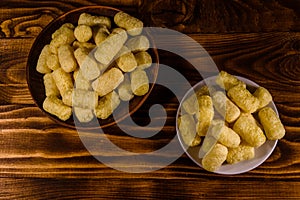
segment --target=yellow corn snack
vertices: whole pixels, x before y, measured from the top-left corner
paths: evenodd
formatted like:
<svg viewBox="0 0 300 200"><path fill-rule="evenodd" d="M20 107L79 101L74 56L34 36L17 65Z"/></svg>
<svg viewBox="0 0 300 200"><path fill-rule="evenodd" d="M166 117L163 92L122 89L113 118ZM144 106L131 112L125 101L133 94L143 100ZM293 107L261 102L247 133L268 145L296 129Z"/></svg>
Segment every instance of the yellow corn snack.
<svg viewBox="0 0 300 200"><path fill-rule="evenodd" d="M71 107L67 106L59 99L55 96L47 96L43 103L43 109L49 113L56 116L60 119L64 121L68 119L69 119L72 114L72 110Z"/></svg>
<svg viewBox="0 0 300 200"><path fill-rule="evenodd" d="M78 89L74 89L72 95L72 105L76 107L79 107L89 109L94 109L98 104L98 96L96 92L95 91L91 91Z"/></svg>
<svg viewBox="0 0 300 200"><path fill-rule="evenodd" d="M143 51L139 52L135 54L134 54L137 64L138 68L143 69L145 69L151 66L152 64L152 59L151 55L147 52L146 51Z"/></svg>
<svg viewBox="0 0 300 200"><path fill-rule="evenodd" d="M66 105L71 107L73 106L73 102L72 98L73 94L73 89L71 89L67 91L62 95L62 102Z"/></svg>
<svg viewBox="0 0 300 200"><path fill-rule="evenodd" d="M94 28L93 33L93 38L95 42L96 45L98 46L107 38L110 33L106 26L102 26Z"/></svg>
<svg viewBox="0 0 300 200"><path fill-rule="evenodd" d="M58 68L52 72L52 76L61 95L62 95L69 90L73 89L74 85L73 86L72 78L70 73L66 73L62 68Z"/></svg>
<svg viewBox="0 0 300 200"><path fill-rule="evenodd" d="M92 82L92 86L93 90L97 92L99 96L103 96L111 92L116 88L118 87L120 83L124 80L124 75L123 75L121 70L117 68L113 67L104 73L94 81Z"/></svg>
<svg viewBox="0 0 300 200"><path fill-rule="evenodd" d="M45 88L45 92L46 96L59 96L60 94L59 90L58 89L52 76L52 73L48 73L44 75L43 78Z"/></svg>
<svg viewBox="0 0 300 200"><path fill-rule="evenodd" d="M86 13L82 13L79 17L78 21L78 25L82 25L83 24L89 26L96 26L103 25L109 28L110 30L111 26L111 21L108 17L102 16L94 16L90 14Z"/></svg>
<svg viewBox="0 0 300 200"><path fill-rule="evenodd" d="M218 112L224 117L225 114L225 119L228 123L232 123L234 121L239 117L240 113L240 111L238 107L229 99L227 97L222 91L217 91L212 95L212 99L215 107Z"/></svg>
<svg viewBox="0 0 300 200"><path fill-rule="evenodd" d="M260 121L262 125L266 135L269 140L275 140L283 138L285 134L285 130L284 127L279 118L273 109L269 107L264 107L266 108L262 108L258 113L258 116Z"/></svg>
<svg viewBox="0 0 300 200"><path fill-rule="evenodd" d="M196 116L198 120L197 125L197 134L200 136L205 136L207 132L212 120L214 116L214 112L213 103L211 97L207 95L203 95L199 97L198 96L198 100L199 110L197 114L196 112Z"/></svg>
<svg viewBox="0 0 300 200"><path fill-rule="evenodd" d="M259 105L259 100L250 93L246 88L239 84L229 89L227 93L228 97L242 110L245 112L252 113L256 111L258 109Z"/></svg>
<svg viewBox="0 0 300 200"><path fill-rule="evenodd" d="M81 70L78 70L74 71L73 75L75 87L77 89L89 90L91 89L91 85L90 81L85 78L82 74Z"/></svg>
<svg viewBox="0 0 300 200"><path fill-rule="evenodd" d="M46 64L49 69L54 70L60 68L60 64L59 62L58 55L56 54L50 53L47 58L46 60Z"/></svg>
<svg viewBox="0 0 300 200"><path fill-rule="evenodd" d="M130 73L131 87L132 91L135 95L140 96L145 95L149 90L149 80L147 75L145 71L143 70L137 69Z"/></svg>
<svg viewBox="0 0 300 200"><path fill-rule="evenodd" d="M216 139L218 139L218 142L222 144L227 147L232 148L238 147L241 141L239 136L237 133L227 126L225 124L223 120L213 120L211 123L212 129L212 133L217 135Z"/></svg>
<svg viewBox="0 0 300 200"><path fill-rule="evenodd" d="M211 150L210 152L209 152L203 157L202 162L202 167L208 171L213 172L219 169L223 163L226 159L227 158L228 150L224 145L217 143Z"/></svg>
<svg viewBox="0 0 300 200"><path fill-rule="evenodd" d="M84 24L80 24L82 25L78 25L74 30L74 35L76 39L80 42L87 42L92 38L93 32L92 34L92 29L91 27Z"/></svg>
<svg viewBox="0 0 300 200"><path fill-rule="evenodd" d="M64 26L64 24L61 29L53 34L53 38L50 43L50 47L51 45L53 49L57 49L60 45L67 44L71 45L75 39L74 32L74 30L68 26ZM53 53L55 53L55 51L56 50L52 50Z"/></svg>
<svg viewBox="0 0 300 200"><path fill-rule="evenodd" d="M194 119L192 115L186 114L182 115L178 118L178 128L180 132L181 137L183 140L183 141L187 146L191 146L191 147L199 145L201 141L201 139L196 133L196 124Z"/></svg>
<svg viewBox="0 0 300 200"><path fill-rule="evenodd" d="M94 115L93 110L89 109L82 108L78 107L73 107L73 110L75 115L79 122L86 123L92 121L92 120L94 117Z"/></svg>
<svg viewBox="0 0 300 200"><path fill-rule="evenodd" d="M266 88L262 87L258 87L253 94L253 96L255 96L259 101L259 107L258 109L262 108L266 106L272 101L272 97L268 90Z"/></svg>
<svg viewBox="0 0 300 200"><path fill-rule="evenodd" d="M74 56L74 52L73 48L69 45L67 44L63 44L65 45L61 45L58 49L58 57L61 68L66 72L72 72L77 68L77 64L76 60Z"/></svg>
<svg viewBox="0 0 300 200"><path fill-rule="evenodd" d="M242 113L233 126L233 130L238 134L239 134L241 138L251 146L256 147L258 147L265 143L266 139L266 138L262 130L258 125L257 122L253 116L249 113Z"/></svg>
<svg viewBox="0 0 300 200"><path fill-rule="evenodd" d="M187 98L186 98L184 102L183 100L182 106L183 110L189 114L193 115L197 113L199 111L199 107L197 97L195 93L193 94Z"/></svg>
<svg viewBox="0 0 300 200"><path fill-rule="evenodd" d="M39 56L37 63L36 70L40 73L44 74L52 72L50 71L52 70L48 68L47 63L47 59L50 54L51 54L50 47L49 45L45 45L42 50Z"/></svg>
<svg viewBox="0 0 300 200"><path fill-rule="evenodd" d="M102 42L100 44L96 49L94 53L94 55L97 61L105 65L108 65L113 59L121 49L126 41L128 36L125 30L120 28L115 28L109 36Z"/></svg>
<svg viewBox="0 0 300 200"><path fill-rule="evenodd" d="M249 160L255 157L255 151L254 147L247 145L249 144L243 143L238 146L239 147L233 148L228 148L228 154L226 159L227 163L232 164L234 164L245 160Z"/></svg>
<svg viewBox="0 0 300 200"><path fill-rule="evenodd" d="M143 22L136 18L126 13L122 12L118 12L114 17L114 22L120 27L125 29L128 33L129 34L133 36L141 34L143 27Z"/></svg>
<svg viewBox="0 0 300 200"><path fill-rule="evenodd" d="M100 70L98 66L98 64L94 58L93 59L91 54L90 56L89 53L87 49L83 48L78 48L74 51L74 55L80 67L81 73L85 79L89 80L93 80L100 76Z"/></svg>
<svg viewBox="0 0 300 200"><path fill-rule="evenodd" d="M119 96L122 101L127 101L131 100L134 96L132 91L131 88L130 78L128 74L126 74L128 73L124 74L124 81L119 85L117 89Z"/></svg>
<svg viewBox="0 0 300 200"><path fill-rule="evenodd" d="M64 33L70 31L65 29L68 29L73 30L75 28L73 24L71 23L66 23L64 24L54 32L51 36L52 40L53 39L58 36L62 34L66 34Z"/></svg>
<svg viewBox="0 0 300 200"><path fill-rule="evenodd" d="M216 83L221 87L223 88L227 91L234 86L239 85L243 86L242 87L246 88L246 84L238 79L234 76L224 71L221 71L217 77L216 79Z"/></svg>
<svg viewBox="0 0 300 200"><path fill-rule="evenodd" d="M137 63L135 58L132 52L128 50L129 51L123 50L126 51L117 57L116 62L117 66L124 72L130 72L132 71L137 67ZM123 48L129 49L127 47L123 46Z"/></svg>
<svg viewBox="0 0 300 200"><path fill-rule="evenodd" d="M120 104L120 100L118 94L114 91L113 91L101 98L100 99L98 103L98 105L95 109L95 114L98 118L103 119L105 119L109 117L118 106Z"/></svg>
<svg viewBox="0 0 300 200"><path fill-rule="evenodd" d="M150 45L149 41L147 37L143 35L139 35L141 36L137 36L130 39L126 42L126 46L134 53L136 53L142 51L147 51L149 49Z"/></svg>

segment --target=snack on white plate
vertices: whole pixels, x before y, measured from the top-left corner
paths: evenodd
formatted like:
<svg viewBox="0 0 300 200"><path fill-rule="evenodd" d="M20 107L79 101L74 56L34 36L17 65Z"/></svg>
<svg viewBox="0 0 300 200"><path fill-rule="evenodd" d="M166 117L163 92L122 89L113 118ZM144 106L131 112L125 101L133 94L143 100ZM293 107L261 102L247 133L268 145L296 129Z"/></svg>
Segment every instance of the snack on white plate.
<svg viewBox="0 0 300 200"><path fill-rule="evenodd" d="M215 171L220 168L220 167L226 160L228 152L228 150L224 145L217 143L212 149L212 150L207 153L202 160L202 164L203 168L207 170L212 172Z"/></svg>
<svg viewBox="0 0 300 200"><path fill-rule="evenodd" d="M269 140L275 140L283 138L285 134L285 130L279 118L273 109L269 107L264 107L266 108L262 108L258 113L258 116L262 125L266 135Z"/></svg>
<svg viewBox="0 0 300 200"><path fill-rule="evenodd" d="M184 100L181 104L177 123L180 136L186 145L190 147L200 146L199 157L203 168L209 171L216 171L224 164L234 164L255 158L255 149L260 147L268 140L275 140L283 138L285 134L285 129L276 113L269 105L273 98L267 89L262 87L255 88L248 88L245 83L234 76L222 70L214 81L217 84L210 89L206 84L188 96ZM194 126L196 122L196 131ZM195 141L201 141L196 144Z"/></svg>
<svg viewBox="0 0 300 200"><path fill-rule="evenodd" d="M258 147L265 143L266 139L262 129L258 126L258 123L251 113L242 113L233 126L233 130L240 135L241 138L250 145L254 147Z"/></svg>
<svg viewBox="0 0 300 200"><path fill-rule="evenodd" d="M80 122L89 122L95 117L102 119L107 119L119 105L121 101L129 101L135 97L145 95L149 90L149 77L145 70L152 65L152 60L151 56L147 51L150 45L148 38L144 35L140 35L143 30L143 23L138 19L120 11L112 18L84 13L80 14L77 24L65 23L52 33L50 43L44 46L40 54L37 62L36 69L39 73L44 74L43 79L45 88L46 98L43 105L44 110L64 121L70 119L72 112L72 106L75 115ZM129 45L129 47L125 46L125 43Z"/></svg>

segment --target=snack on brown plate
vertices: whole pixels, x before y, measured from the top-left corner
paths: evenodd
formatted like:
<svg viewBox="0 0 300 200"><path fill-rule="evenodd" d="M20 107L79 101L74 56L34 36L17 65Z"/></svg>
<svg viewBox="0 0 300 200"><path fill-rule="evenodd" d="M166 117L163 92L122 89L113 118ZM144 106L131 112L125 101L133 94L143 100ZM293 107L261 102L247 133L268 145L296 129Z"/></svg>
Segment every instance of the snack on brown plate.
<svg viewBox="0 0 300 200"><path fill-rule="evenodd" d="M205 169L212 172L217 172L222 166L226 165L227 169L234 164L244 163L244 161L255 159L255 152L259 150L267 142L275 141L284 137L285 133L285 129L275 111L276 107L272 102L272 97L270 93L266 88L260 87L249 87L247 83L224 71L221 71L218 76L211 78L212 85L208 92L204 93L201 91L208 91L207 85L201 85L191 94L186 96L183 100L177 114L178 118L177 120L179 138L181 138L189 156L196 162ZM188 119L184 124L182 123L183 119ZM235 173L233 170L227 174ZM252 166L247 166L250 170ZM271 144L275 146L276 142Z"/></svg>
<svg viewBox="0 0 300 200"><path fill-rule="evenodd" d="M31 93L39 107L50 114L51 118L67 122L62 124L70 125L74 127L75 123L75 118L81 123L89 123L95 118L103 120L105 124L113 124L114 117L109 118L112 114L114 110L118 108L122 101L131 101L129 112L134 112L145 100L152 88L156 79L158 63L152 68L152 61L157 62L158 60L157 51L152 47L149 51L150 41L148 33L143 31L143 22L136 18L117 9L107 7L95 6L89 7L77 9L64 15L45 28L48 35L50 30L50 37L38 53L34 68L37 72L32 72L32 65L28 64L27 71L27 79ZM42 90L44 94L40 95L44 99L37 99L34 83L43 84ZM127 115L127 109L120 109L119 113L116 117L120 120ZM40 46L37 40L43 40L39 36L33 47ZM37 55L32 48L30 55ZM42 82L36 80L42 77ZM126 46L128 41L130 48ZM100 13L103 12L103 17ZM61 113L62 110L66 112Z"/></svg>

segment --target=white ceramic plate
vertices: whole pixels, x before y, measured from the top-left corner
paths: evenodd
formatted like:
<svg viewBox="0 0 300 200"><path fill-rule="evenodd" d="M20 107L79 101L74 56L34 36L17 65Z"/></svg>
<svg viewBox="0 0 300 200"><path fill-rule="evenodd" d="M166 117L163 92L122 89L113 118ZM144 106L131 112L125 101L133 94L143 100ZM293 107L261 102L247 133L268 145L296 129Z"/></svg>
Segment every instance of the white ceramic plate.
<svg viewBox="0 0 300 200"><path fill-rule="evenodd" d="M214 173L231 175L243 173L251 170L257 167L263 163L272 153L276 146L277 140L272 141L268 139L263 145L258 148L255 148L255 157L250 160L244 161L234 164L224 164L216 171ZM182 102L190 95L192 91L196 91L206 84L212 86L217 84L213 83L217 76L214 76L201 81L195 85L187 92L181 101L177 112L176 119L176 128L178 137L182 147L185 151L188 156L198 165L202 167L201 163L201 159L198 157L199 153L200 146L187 148L182 139L178 128L177 120L180 114L181 110ZM235 76L240 80L246 83L247 87L252 87L256 88L260 86L252 81L248 79L239 76ZM278 115L278 112L275 105L273 101L267 105L272 108Z"/></svg>

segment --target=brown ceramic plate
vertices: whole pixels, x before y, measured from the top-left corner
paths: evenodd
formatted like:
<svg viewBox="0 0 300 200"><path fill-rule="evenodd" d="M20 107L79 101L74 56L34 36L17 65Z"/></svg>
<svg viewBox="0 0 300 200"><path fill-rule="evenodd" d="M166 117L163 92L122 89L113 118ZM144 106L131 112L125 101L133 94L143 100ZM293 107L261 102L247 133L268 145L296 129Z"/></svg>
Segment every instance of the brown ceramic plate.
<svg viewBox="0 0 300 200"><path fill-rule="evenodd" d="M157 50L153 41L150 35L146 32L141 33L148 37L152 47L148 51L152 57L153 63L151 67L146 70L150 81L150 85L148 93L143 96L135 96L129 103L129 108L121 105L116 109L114 113L114 118L112 115L108 118L104 120L100 119L92 121L88 123L79 123L76 118L72 116L67 121L63 121L56 117L50 114L44 110L42 105L45 98L45 91L43 81L43 75L36 71L36 66L39 55L42 49L45 45L50 43L52 33L59 28L62 24L67 23L71 23L77 26L77 21L81 13L88 13L94 15L98 15L110 17L112 21L112 26L114 25L113 20L113 16L121 10L115 8L103 6L87 6L89 7L84 7L73 10L66 13L52 21L49 25L46 26L38 36L33 44L28 58L27 67L27 81L29 89L33 99L38 107L48 116L57 123L68 127L75 128L75 122L76 124L76 128L82 128L86 129L102 127L101 128L107 127L113 125L132 114L137 110L138 110L148 97L154 86L157 77L159 64L159 59Z"/></svg>

